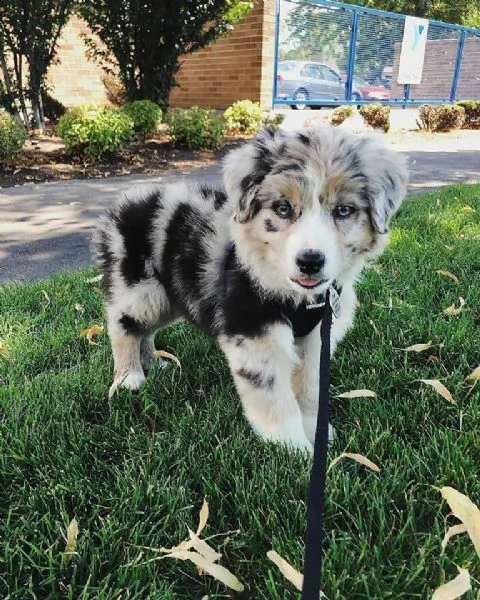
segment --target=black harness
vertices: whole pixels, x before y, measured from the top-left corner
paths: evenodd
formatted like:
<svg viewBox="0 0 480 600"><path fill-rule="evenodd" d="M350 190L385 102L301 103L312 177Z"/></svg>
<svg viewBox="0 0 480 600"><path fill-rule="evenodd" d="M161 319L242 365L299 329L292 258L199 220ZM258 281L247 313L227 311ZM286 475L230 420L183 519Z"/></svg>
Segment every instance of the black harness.
<svg viewBox="0 0 480 600"><path fill-rule="evenodd" d="M315 303L307 303L306 301L296 307L290 304L285 306L283 310L283 314L291 324L295 338L305 337L314 330L317 325L323 320L325 313L326 301L326 294L317 298ZM337 315L337 306L341 292L341 289L335 282L330 289L329 301L334 307L333 312Z"/></svg>

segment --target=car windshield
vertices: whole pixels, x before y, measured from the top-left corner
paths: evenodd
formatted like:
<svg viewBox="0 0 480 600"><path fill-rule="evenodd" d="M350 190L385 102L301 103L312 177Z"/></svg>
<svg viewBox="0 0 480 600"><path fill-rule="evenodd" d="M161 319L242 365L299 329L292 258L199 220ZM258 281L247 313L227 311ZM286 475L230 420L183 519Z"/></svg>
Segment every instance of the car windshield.
<svg viewBox="0 0 480 600"><path fill-rule="evenodd" d="M295 67L295 63L293 62L282 62L278 63L278 71L287 71L291 70Z"/></svg>

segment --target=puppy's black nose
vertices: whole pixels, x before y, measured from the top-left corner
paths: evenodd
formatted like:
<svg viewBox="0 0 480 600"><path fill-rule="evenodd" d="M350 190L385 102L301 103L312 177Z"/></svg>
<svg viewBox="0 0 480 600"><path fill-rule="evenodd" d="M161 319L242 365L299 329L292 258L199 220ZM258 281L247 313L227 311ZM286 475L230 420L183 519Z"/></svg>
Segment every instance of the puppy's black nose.
<svg viewBox="0 0 480 600"><path fill-rule="evenodd" d="M311 275L316 274L320 272L324 266L325 262L325 256L322 252L318 250L309 249L299 253L296 258L296 262L302 274Z"/></svg>

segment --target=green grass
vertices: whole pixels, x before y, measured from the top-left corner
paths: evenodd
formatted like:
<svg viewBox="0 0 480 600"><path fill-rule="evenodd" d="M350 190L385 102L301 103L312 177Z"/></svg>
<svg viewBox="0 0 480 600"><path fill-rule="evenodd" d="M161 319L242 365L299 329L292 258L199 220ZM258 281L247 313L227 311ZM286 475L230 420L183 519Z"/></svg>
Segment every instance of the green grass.
<svg viewBox="0 0 480 600"><path fill-rule="evenodd" d="M90 345L78 332L105 319L98 285L86 282L96 272L89 270L26 285L6 286L0 293L0 599L158 599L243 598L289 600L300 596L265 557L272 547L301 571L309 458L257 440L244 419L224 359L214 344L186 324L173 326L159 335L156 346L176 353L184 368L154 369L139 395L123 391L107 402L112 363L105 333L97 338L101 346ZM470 600L480 597L480 562L466 534L453 538L442 555L440 543L447 526L455 522L436 487L450 485L480 502L480 387L464 380L480 363L480 185L450 188L406 202L395 222L390 248L360 284L357 321L333 361L332 396L351 389L368 388L377 392L377 399L333 400L333 420L340 437L330 452L332 458L344 450L364 454L381 466L379 475L345 459L329 472L326 511L325 593L331 599L428 599L435 587L457 575L456 565L470 568L474 590L463 597ZM239 530L222 549L222 564L234 572L246 586L245 594L233 597L223 586L186 563L170 559L151 561L158 554L139 547L173 546L186 537L186 524L195 529L203 496L208 498L211 513L204 536ZM76 516L80 529L75 556L69 561L64 557L66 526ZM451 406L419 379L441 379L458 402ZM463 296L466 306L459 317L445 317L442 311ZM432 349L420 354L403 352L402 347L432 340ZM449 270L459 278L459 284L435 271ZM211 543L221 545L225 537L217 537Z"/></svg>

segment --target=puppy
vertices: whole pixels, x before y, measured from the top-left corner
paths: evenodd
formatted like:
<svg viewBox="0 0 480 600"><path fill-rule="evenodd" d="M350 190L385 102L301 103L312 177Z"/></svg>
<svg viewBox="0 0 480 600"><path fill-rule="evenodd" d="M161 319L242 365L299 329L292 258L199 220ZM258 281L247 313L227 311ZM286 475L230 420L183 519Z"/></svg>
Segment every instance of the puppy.
<svg viewBox="0 0 480 600"><path fill-rule="evenodd" d="M327 127L287 132L280 129L265 129L242 147L229 153L223 164L224 188L183 181L132 189L104 217L94 237L95 254L103 277L109 333L114 357L114 381L112 391L119 385L134 390L139 389L154 358L154 336L158 329L184 317L217 340L228 361L247 419L260 437L311 451L315 434L319 384L318 377L320 344L318 308L309 313L308 306L321 304L329 288L338 291L339 309L331 327L332 352L353 322L356 301L354 285L368 259L379 254L386 245L388 224L406 194L407 172L402 157L383 146L380 140Z"/></svg>

